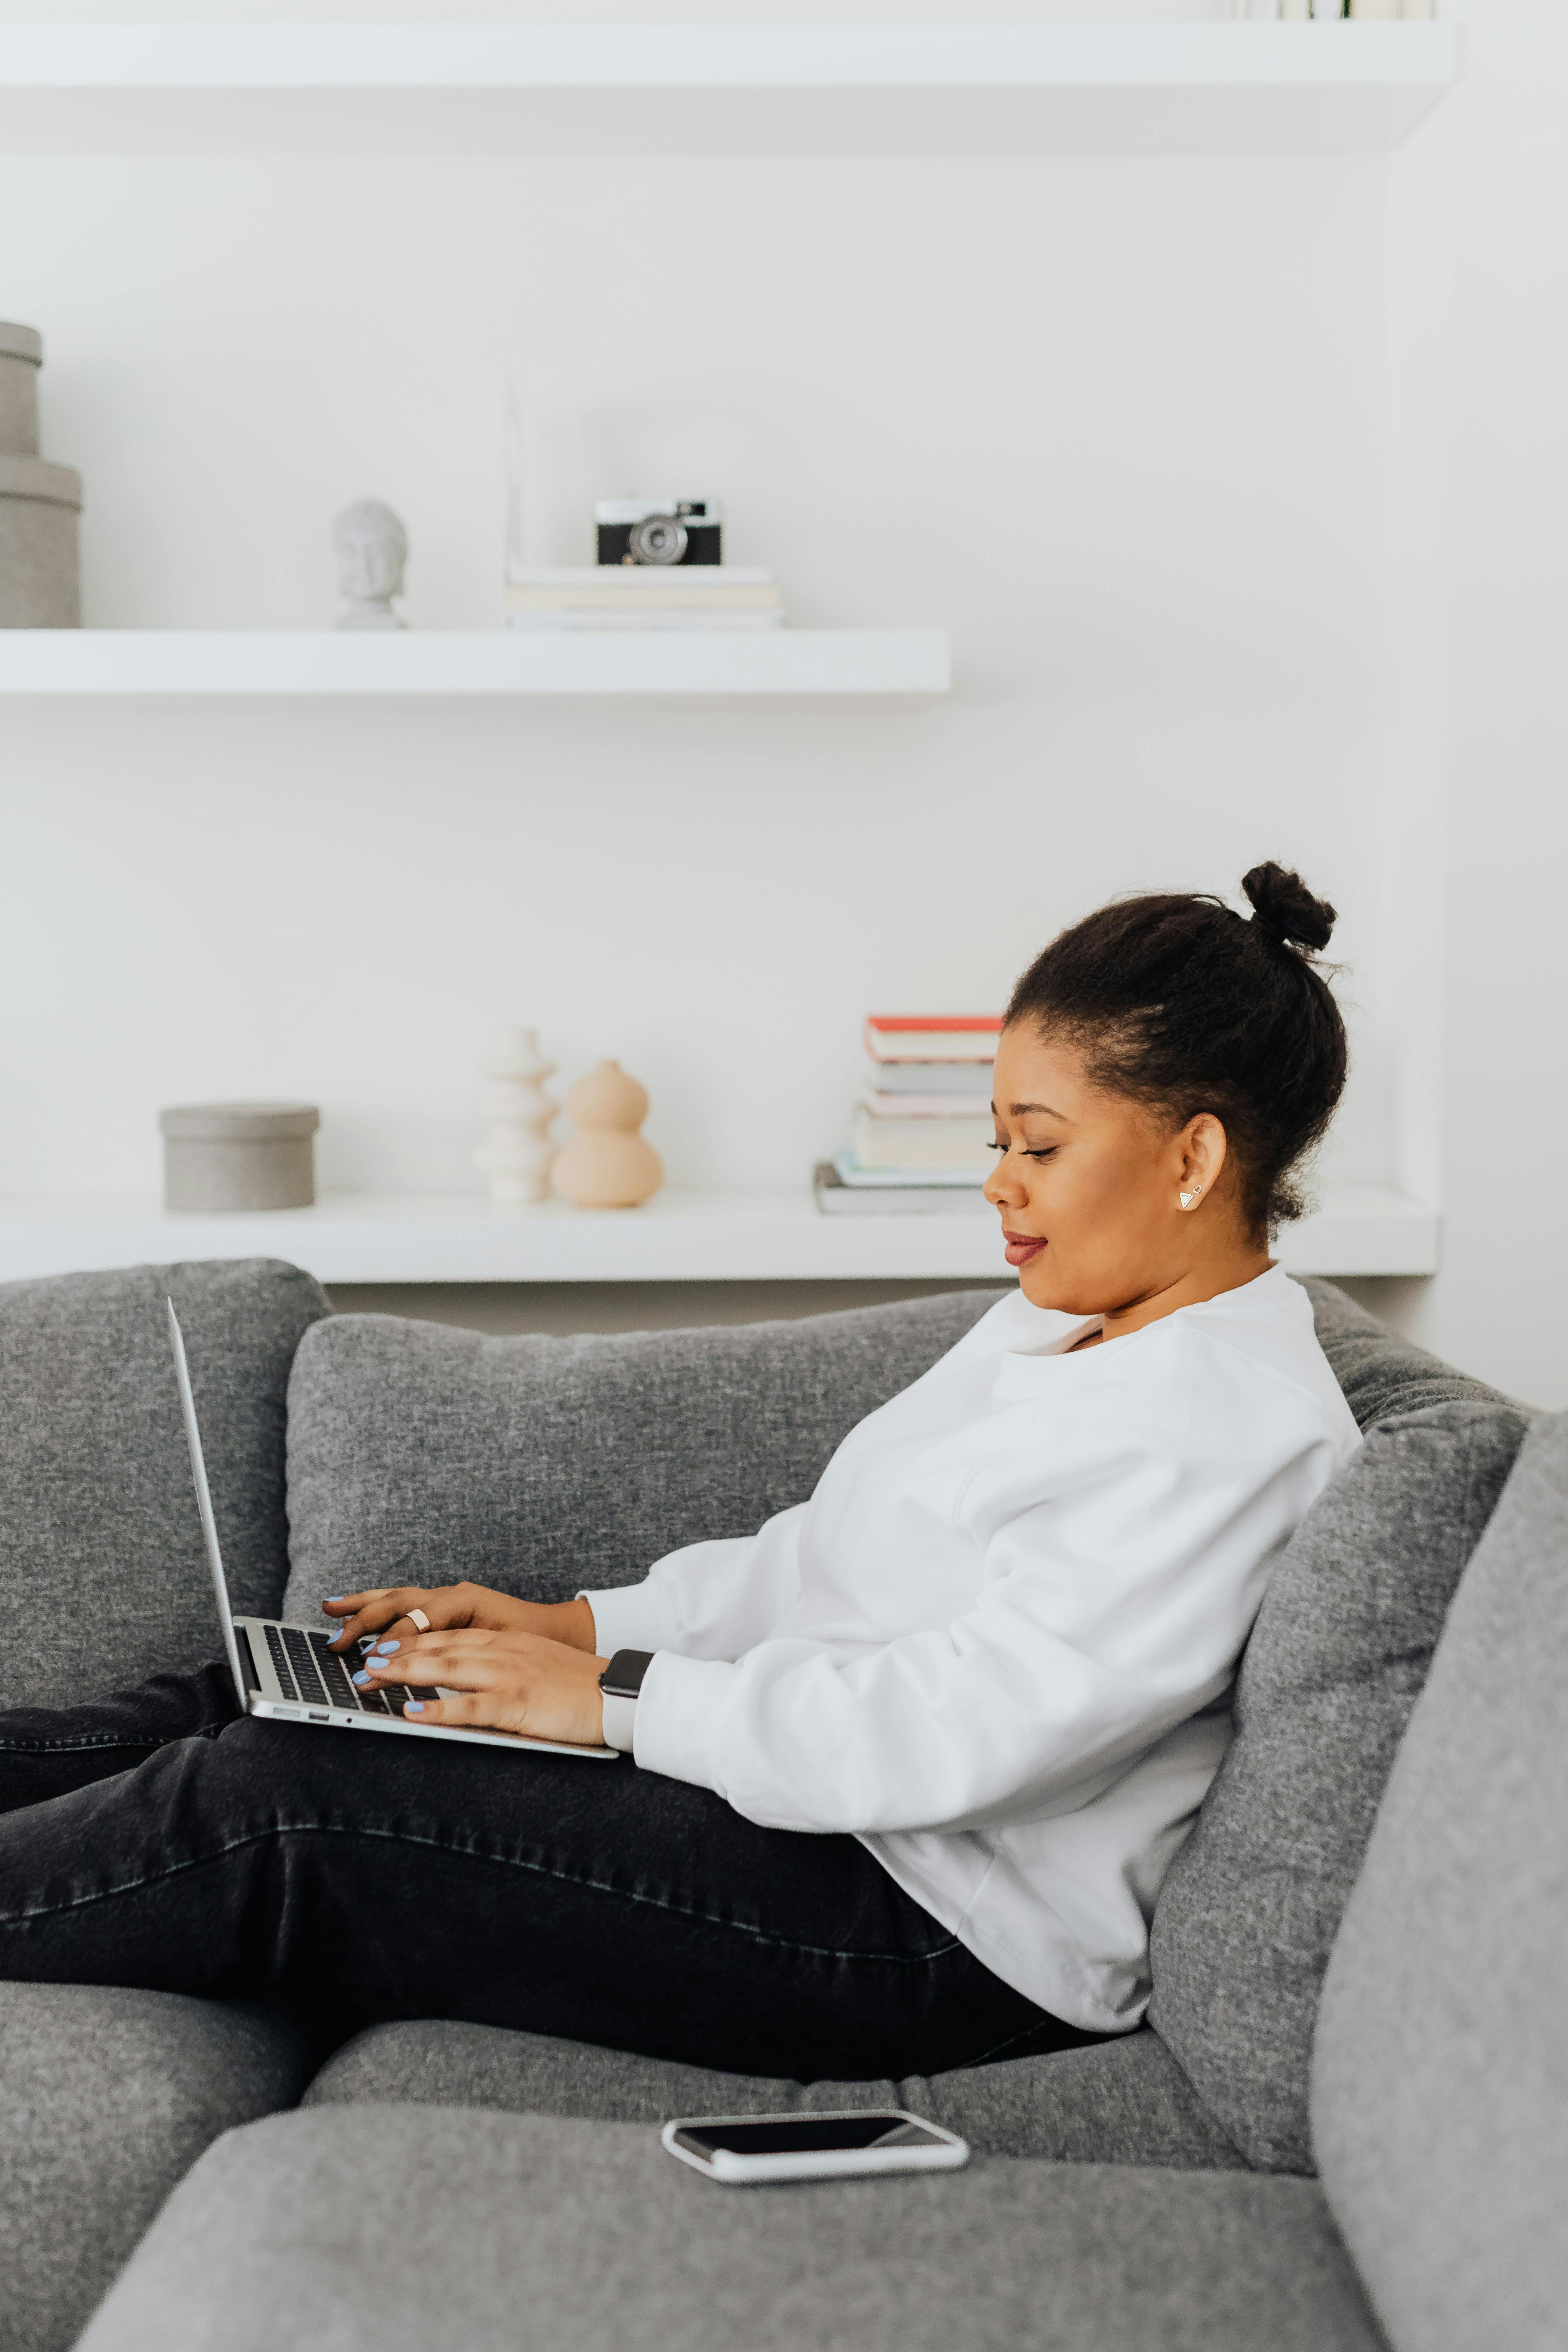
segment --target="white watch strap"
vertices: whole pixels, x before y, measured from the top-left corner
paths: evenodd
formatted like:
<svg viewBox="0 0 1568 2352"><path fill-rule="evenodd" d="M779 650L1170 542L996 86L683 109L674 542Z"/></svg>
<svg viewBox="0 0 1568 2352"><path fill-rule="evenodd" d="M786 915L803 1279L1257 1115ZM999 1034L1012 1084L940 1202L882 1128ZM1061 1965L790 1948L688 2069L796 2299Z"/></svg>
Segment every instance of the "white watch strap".
<svg viewBox="0 0 1568 2352"><path fill-rule="evenodd" d="M633 1751L637 1698L605 1693L602 1696L604 1743L609 1747L629 1753Z"/></svg>

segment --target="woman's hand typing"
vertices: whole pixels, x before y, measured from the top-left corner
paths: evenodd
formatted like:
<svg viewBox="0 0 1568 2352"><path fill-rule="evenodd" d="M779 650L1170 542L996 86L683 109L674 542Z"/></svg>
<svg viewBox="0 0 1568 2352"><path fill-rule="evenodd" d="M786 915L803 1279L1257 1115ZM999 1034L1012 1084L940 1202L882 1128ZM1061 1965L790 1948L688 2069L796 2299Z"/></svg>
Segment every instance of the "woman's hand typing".
<svg viewBox="0 0 1568 2352"><path fill-rule="evenodd" d="M595 1652L595 1633L591 1606L581 1598L559 1604L533 1604L467 1581L451 1586L427 1589L410 1586L372 1589L331 1598L323 1603L324 1613L340 1622L331 1648L342 1654L353 1641L374 1633L401 1640L414 1638L420 1631L407 1612L417 1607L434 1632L475 1628L488 1633L522 1633L576 1651Z"/></svg>
<svg viewBox="0 0 1568 2352"><path fill-rule="evenodd" d="M608 1662L601 1656L526 1631L495 1631L470 1625L389 1637L366 1654L353 1679L364 1688L382 1688L405 1684L430 1695L407 1700L407 1709L423 1723L501 1730L593 1747L603 1742L603 1703L598 1678ZM437 1685L459 1695L445 1699L432 1695Z"/></svg>

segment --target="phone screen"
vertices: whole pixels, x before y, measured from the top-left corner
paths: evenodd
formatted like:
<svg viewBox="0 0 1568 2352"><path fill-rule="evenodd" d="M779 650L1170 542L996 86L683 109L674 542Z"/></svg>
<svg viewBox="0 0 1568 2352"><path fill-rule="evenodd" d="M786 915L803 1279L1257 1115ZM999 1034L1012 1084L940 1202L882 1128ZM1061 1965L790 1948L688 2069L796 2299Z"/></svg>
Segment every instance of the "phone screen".
<svg viewBox="0 0 1568 2352"><path fill-rule="evenodd" d="M703 2158L720 2149L739 2155L756 2156L859 2149L876 2147L926 2147L949 2145L936 2134L896 2113L870 2115L825 2116L710 2125L682 2128L673 2135L677 2142Z"/></svg>

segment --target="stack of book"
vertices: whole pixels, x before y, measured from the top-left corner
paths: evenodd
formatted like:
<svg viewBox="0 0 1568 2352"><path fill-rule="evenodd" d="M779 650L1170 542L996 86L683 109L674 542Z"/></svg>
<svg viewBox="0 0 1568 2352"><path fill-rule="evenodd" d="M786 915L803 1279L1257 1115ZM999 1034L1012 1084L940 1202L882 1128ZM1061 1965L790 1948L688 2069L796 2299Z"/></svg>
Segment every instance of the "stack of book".
<svg viewBox="0 0 1568 2352"><path fill-rule="evenodd" d="M866 1088L853 1114L851 1148L816 1170L815 1189L818 1208L828 1214L888 1213L965 1213L986 1209L981 1190L993 1161L994 1122L990 1111L992 1066L1001 1024L999 1016L870 1016L864 1035L869 1061Z"/></svg>
<svg viewBox="0 0 1568 2352"><path fill-rule="evenodd" d="M784 619L776 586L766 568L707 564L618 564L565 569L513 569L505 586L507 626L536 630L719 630L777 628Z"/></svg>

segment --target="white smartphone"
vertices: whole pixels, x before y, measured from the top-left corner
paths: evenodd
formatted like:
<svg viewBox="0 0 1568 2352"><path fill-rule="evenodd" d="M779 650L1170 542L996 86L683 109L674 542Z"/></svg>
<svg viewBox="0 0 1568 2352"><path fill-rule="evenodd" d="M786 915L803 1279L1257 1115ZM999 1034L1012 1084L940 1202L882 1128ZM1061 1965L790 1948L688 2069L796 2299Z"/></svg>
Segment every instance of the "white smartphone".
<svg viewBox="0 0 1568 2352"><path fill-rule="evenodd" d="M875 2110L672 2120L662 2128L662 2145L672 2155L710 2178L730 2185L923 2170L953 2170L968 2163L971 2149L963 2138L904 2110Z"/></svg>

